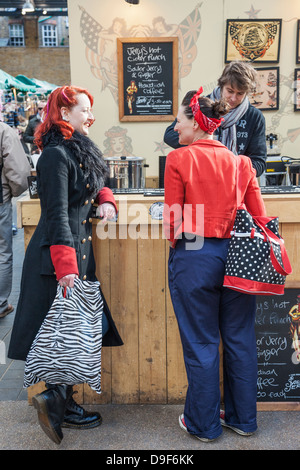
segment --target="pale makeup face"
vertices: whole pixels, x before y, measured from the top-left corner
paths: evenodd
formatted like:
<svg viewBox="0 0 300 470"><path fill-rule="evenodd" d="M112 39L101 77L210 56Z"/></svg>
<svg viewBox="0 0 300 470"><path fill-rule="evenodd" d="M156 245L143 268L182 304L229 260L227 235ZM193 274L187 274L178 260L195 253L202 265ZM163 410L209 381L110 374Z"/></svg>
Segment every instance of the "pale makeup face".
<svg viewBox="0 0 300 470"><path fill-rule="evenodd" d="M116 137L111 139L111 145L112 149L114 152L119 154L123 152L124 150L124 145L125 141L123 137Z"/></svg>
<svg viewBox="0 0 300 470"><path fill-rule="evenodd" d="M246 96L246 92L244 92L236 88L229 83L227 83L223 86L222 91L222 98L226 100L232 109L236 108L239 104L241 104L244 99Z"/></svg>
<svg viewBox="0 0 300 470"><path fill-rule="evenodd" d="M77 96L77 104L70 109L62 108L62 114L64 118L66 118L70 125L78 132L83 135L89 135L89 128L93 121L94 117L91 111L91 105L90 101L88 97L85 93L82 93Z"/></svg>
<svg viewBox="0 0 300 470"><path fill-rule="evenodd" d="M177 119L176 125L175 125L174 129L177 133L178 131L179 140L179 144L184 145L188 145L192 143L194 139L195 135L194 123L194 119L188 119L184 112L184 107L181 105L178 110Z"/></svg>

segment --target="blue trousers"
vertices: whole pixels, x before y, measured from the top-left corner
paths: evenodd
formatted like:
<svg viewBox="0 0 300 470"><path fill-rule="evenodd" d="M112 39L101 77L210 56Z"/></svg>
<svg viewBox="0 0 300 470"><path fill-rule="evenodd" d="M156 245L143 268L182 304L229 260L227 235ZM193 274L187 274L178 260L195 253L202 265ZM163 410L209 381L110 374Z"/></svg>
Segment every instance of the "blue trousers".
<svg viewBox="0 0 300 470"><path fill-rule="evenodd" d="M220 421L219 345L221 336L223 344L225 422L246 432L256 431L257 361L255 329L256 296L239 293L222 286L229 239L205 238L203 248L191 249L191 243L185 237L178 241L175 249L170 248L169 263L169 285L172 302L179 328L188 382L184 412L185 422L188 430L191 434L211 439L218 437L222 432Z"/></svg>

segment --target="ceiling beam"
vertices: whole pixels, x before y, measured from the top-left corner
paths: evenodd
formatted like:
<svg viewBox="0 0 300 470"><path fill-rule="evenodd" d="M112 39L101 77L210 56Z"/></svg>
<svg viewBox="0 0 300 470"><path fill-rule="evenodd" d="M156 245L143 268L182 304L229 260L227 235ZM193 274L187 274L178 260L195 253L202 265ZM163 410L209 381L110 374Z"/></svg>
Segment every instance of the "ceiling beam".
<svg viewBox="0 0 300 470"><path fill-rule="evenodd" d="M67 0L34 0L34 1L36 8L67 8ZM0 8L17 8L21 9L24 3L24 0L13 0L9 1L5 0L0 0Z"/></svg>
<svg viewBox="0 0 300 470"><path fill-rule="evenodd" d="M29 12L25 14L27 15L23 15L21 10L18 10L14 12L0 11L0 16L13 17L36 16L68 16L68 12L67 10L61 11L63 10L47 10L47 14L43 14L43 9L39 9L38 11L37 9L33 12Z"/></svg>

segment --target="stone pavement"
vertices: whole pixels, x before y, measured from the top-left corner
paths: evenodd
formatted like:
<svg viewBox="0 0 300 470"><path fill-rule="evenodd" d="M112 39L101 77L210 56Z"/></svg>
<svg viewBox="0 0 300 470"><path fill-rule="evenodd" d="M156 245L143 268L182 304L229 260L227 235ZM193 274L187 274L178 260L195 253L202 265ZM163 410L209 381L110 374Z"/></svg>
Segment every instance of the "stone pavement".
<svg viewBox="0 0 300 470"><path fill-rule="evenodd" d="M3 343L1 344L0 361L0 401L11 400L27 400L27 394L25 390L23 390L23 382L24 362L10 360L5 356L3 359ZM24 238L23 229L18 229L18 233L13 238L13 283L11 295L8 301L16 308L19 294L19 290L24 253ZM7 351L14 318L15 311L0 320L0 340L5 344L5 351ZM16 208L16 197L13 200L13 221L16 226L16 219L17 221Z"/></svg>
<svg viewBox="0 0 300 470"><path fill-rule="evenodd" d="M204 443L182 431L178 424L178 416L183 410L183 405L106 405L86 406L87 409L96 409L103 415L103 424L98 428L87 430L64 429L64 439L59 446L53 443L39 427L35 408L28 405L26 390L23 390L23 379L24 363L20 361L13 361L6 358L5 364L0 361L0 450L106 450L110 457L122 455L121 451L127 451L129 455L139 455L137 451L148 450L145 458L148 464L161 464L164 457L163 451L179 455L194 455L194 462L201 463L200 450L300 450L300 413L294 411L258 412L258 431L250 437L243 437L225 428L221 437L210 443ZM18 298L22 264L24 255L23 230L19 228L17 235L13 237L14 259L13 289L9 301L16 307ZM7 349L15 312L0 320L0 337ZM14 199L14 220L16 223L16 212ZM150 462L150 453L154 459Z"/></svg>
<svg viewBox="0 0 300 470"><path fill-rule="evenodd" d="M208 443L204 443L182 431L178 424L178 416L182 411L182 405L106 405L86 406L87 409L96 409L102 414L103 422L100 427L88 430L63 429L64 437L60 445L56 445L46 436L37 423L36 410L24 401L6 402L0 402L0 450L95 450L108 451L110 455L118 455L125 451L130 455L136 455L141 450L147 450L154 454L158 455L160 451L174 452L178 455L195 454L199 451L242 450L290 450L300 450L299 431L299 412L258 412L258 430L253 436L243 437L228 429L224 428L223 434L215 441ZM244 466L246 461L240 460L237 464ZM267 457L269 463L270 453ZM255 465L259 465L258 459Z"/></svg>

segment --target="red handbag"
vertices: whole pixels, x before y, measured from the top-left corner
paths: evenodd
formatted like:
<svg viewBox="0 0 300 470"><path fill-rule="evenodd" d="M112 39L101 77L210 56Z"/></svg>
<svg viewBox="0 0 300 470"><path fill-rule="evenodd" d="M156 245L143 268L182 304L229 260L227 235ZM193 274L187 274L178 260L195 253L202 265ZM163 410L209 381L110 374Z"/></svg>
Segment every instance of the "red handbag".
<svg viewBox="0 0 300 470"><path fill-rule="evenodd" d="M286 278L293 271L287 254L283 239L279 233L279 217L252 216L246 209L245 205L241 203L241 193L239 183L239 165L237 165L237 211L234 225L229 244L229 248L227 258L223 286L245 293L257 295L280 295L284 294L284 290Z"/></svg>

